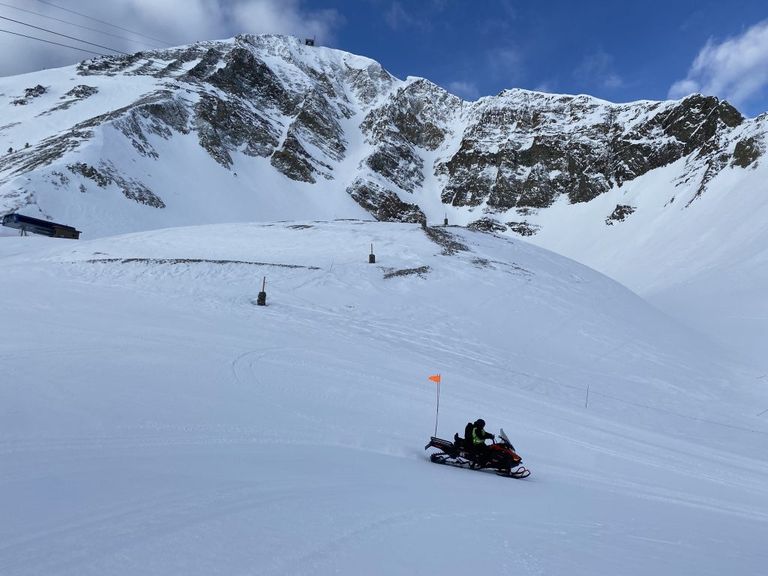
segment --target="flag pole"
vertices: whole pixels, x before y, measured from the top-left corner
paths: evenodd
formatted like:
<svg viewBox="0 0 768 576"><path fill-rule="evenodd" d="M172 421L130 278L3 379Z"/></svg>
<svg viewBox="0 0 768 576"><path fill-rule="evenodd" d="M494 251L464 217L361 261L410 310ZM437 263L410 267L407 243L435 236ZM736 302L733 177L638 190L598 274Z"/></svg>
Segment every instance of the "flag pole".
<svg viewBox="0 0 768 576"><path fill-rule="evenodd" d="M440 381L438 378L437 387L437 395L436 412L436 416L435 431L434 436L437 437L438 422L439 412L440 387Z"/></svg>
<svg viewBox="0 0 768 576"><path fill-rule="evenodd" d="M441 375L439 373L428 376L428 379L436 384L436 399L437 397L436 407L435 428L434 437L437 437L438 422L439 416L439 409L440 391Z"/></svg>

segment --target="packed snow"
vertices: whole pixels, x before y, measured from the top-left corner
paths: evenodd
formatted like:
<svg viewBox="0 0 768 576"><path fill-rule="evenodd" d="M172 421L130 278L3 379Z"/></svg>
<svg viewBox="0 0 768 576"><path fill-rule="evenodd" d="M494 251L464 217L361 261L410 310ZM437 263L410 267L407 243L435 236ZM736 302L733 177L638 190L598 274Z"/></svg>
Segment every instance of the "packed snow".
<svg viewBox="0 0 768 576"><path fill-rule="evenodd" d="M597 575L762 575L768 562L768 416L768 381L615 282L579 264L524 242L450 227L424 231L419 225L308 220L175 228L78 241L30 237L0 237L3 382L0 399L0 575L110 575L541 574ZM432 464L424 447L432 434L448 439L481 416L493 433L503 427L534 474L524 481ZM267 307L254 305L266 277ZM436 423L437 388L428 376L442 374ZM376 264L367 262L372 243Z"/></svg>

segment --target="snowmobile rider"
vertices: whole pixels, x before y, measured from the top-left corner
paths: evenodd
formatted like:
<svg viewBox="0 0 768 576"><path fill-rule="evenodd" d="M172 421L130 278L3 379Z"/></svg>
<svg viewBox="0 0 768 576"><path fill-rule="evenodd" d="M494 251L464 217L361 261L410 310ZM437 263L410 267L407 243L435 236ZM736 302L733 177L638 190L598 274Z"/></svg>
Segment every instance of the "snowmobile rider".
<svg viewBox="0 0 768 576"><path fill-rule="evenodd" d="M487 453L487 447L484 440L489 439L493 440L495 437L493 434L489 433L484 430L485 422L482 418L477 420L472 424L468 424L465 430L465 441L470 446L472 451L480 458L484 457Z"/></svg>

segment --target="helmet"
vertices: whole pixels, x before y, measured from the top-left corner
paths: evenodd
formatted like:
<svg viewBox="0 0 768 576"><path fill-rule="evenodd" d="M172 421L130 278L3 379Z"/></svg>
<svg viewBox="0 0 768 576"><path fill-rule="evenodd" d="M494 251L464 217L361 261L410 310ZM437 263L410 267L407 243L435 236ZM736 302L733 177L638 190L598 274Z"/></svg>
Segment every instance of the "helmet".
<svg viewBox="0 0 768 576"><path fill-rule="evenodd" d="M477 419L474 424L478 427L483 428L484 428L486 423L485 422L483 419Z"/></svg>

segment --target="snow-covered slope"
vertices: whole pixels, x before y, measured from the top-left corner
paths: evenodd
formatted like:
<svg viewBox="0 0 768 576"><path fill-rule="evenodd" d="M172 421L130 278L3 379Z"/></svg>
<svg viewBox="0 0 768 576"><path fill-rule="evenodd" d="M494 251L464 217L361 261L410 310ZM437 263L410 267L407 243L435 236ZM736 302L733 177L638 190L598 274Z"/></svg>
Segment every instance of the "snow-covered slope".
<svg viewBox="0 0 768 576"><path fill-rule="evenodd" d="M246 41L203 42L190 47L122 58L91 61L80 65L0 80L0 107L4 110L0 141L7 153L0 161L1 212L19 211L27 215L68 222L82 230L84 238L187 224L299 218L337 218L364 217L367 213L350 198L338 181L321 187L290 172L292 153L300 170L306 169L303 148L298 151L295 132L304 136L302 142L318 156L306 165L320 166L342 141L323 149L319 141L323 134L308 135L303 125L310 113L305 111L314 101L316 73L311 67L313 54L305 51L302 59L271 57L266 48L259 52L258 69L251 51L257 50ZM320 48L327 69L343 68L350 75L359 66L370 65L385 74L375 63L349 54ZM334 99L326 99L325 108L311 113L329 116L338 130L347 120ZM232 78L230 68L248 68L252 78ZM254 85L246 95L239 83L263 79L269 86ZM340 173L353 158L340 163L333 159ZM288 50L291 44L279 42L275 45ZM277 71L268 73L267 60ZM295 61L310 71L296 69ZM206 84L197 76L208 74Z"/></svg>
<svg viewBox="0 0 768 576"><path fill-rule="evenodd" d="M562 201L540 216L541 232L529 240L586 264L616 279L668 313L709 335L714 340L740 354L743 358L768 370L765 345L768 340L768 305L763 295L768 287L768 198L763 192L768 179L768 163L748 171L726 169L711 181L709 191L687 208L678 201L689 193L686 187L670 188L665 185L680 169L674 165L645 175L586 204L572 206ZM633 205L637 210L615 225L605 226L603 216L615 204Z"/></svg>
<svg viewBox="0 0 768 576"><path fill-rule="evenodd" d="M304 46L294 37L244 35L232 39L86 61L77 66L0 79L0 202L0 213L16 211L77 226L86 238L185 225L302 219L370 218L380 220L460 224L527 239L578 260L619 280L669 313L763 363L762 343L768 340L768 314L762 295L768 288L764 263L768 258L764 222L768 221L766 138L768 116L749 119L718 98L694 95L679 101L612 103L590 97L514 90L466 103L423 78L395 79L373 60L329 48Z"/></svg>
<svg viewBox="0 0 768 576"><path fill-rule="evenodd" d="M460 229L388 223L307 221L191 227L75 242L26 237L0 239L3 380L0 389L0 573L11 576L31 574L438 574L495 573L595 575L761 574L768 559L764 544L768 526L768 421L757 413L768 407L768 393L754 385L757 374L739 370L687 330L675 324L625 288L583 266L523 242ZM522 481L430 464L423 447L435 427L436 388L427 376L442 373L439 435L448 437L479 416L509 434L534 476ZM253 305L265 276L268 307ZM377 264L367 263L372 242Z"/></svg>

